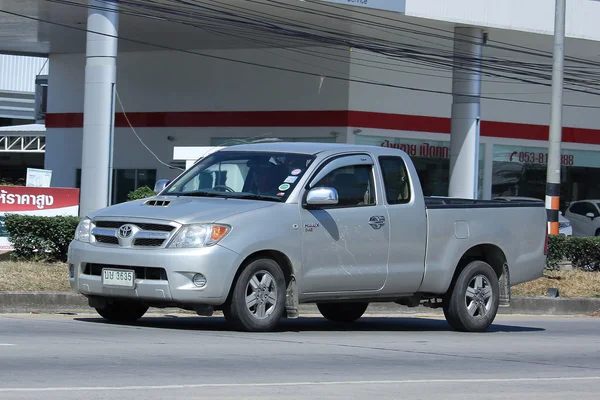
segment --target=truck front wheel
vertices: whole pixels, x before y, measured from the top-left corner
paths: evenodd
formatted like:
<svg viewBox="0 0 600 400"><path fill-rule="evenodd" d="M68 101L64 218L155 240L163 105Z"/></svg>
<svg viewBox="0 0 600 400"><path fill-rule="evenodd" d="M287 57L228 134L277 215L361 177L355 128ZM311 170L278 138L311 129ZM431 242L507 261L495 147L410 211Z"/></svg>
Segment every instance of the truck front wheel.
<svg viewBox="0 0 600 400"><path fill-rule="evenodd" d="M271 259L256 259L245 267L236 281L233 291L230 305L226 311L226 318L232 322L240 330L257 332L273 330L284 315L286 291L285 277L278 263Z"/></svg>
<svg viewBox="0 0 600 400"><path fill-rule="evenodd" d="M317 306L320 312L326 319L337 322L353 322L359 319L364 313L370 303L343 303L318 303Z"/></svg>
<svg viewBox="0 0 600 400"><path fill-rule="evenodd" d="M460 272L453 286L443 300L443 309L446 320L452 328L459 331L474 332L482 332L487 330L495 318L499 307L499 284L497 275L490 265L482 261L477 260L470 263Z"/></svg>
<svg viewBox="0 0 600 400"><path fill-rule="evenodd" d="M99 315L111 322L134 322L143 316L149 308L141 303L126 301L116 300L111 302L107 302L103 308L97 307L95 308Z"/></svg>

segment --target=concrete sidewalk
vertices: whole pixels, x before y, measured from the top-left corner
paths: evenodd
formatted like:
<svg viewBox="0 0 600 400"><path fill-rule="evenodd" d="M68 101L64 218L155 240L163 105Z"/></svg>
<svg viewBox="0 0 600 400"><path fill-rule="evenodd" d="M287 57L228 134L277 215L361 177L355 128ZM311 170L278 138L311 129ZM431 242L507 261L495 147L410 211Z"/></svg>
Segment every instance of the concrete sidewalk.
<svg viewBox="0 0 600 400"><path fill-rule="evenodd" d="M48 313L52 314L61 313L94 313L94 309L89 307L85 296L72 292L0 292L0 313ZM511 301L511 306L506 308L500 308L499 314L557 315L585 315L600 311L600 299L578 299L537 297L539 298L513 297ZM421 314L442 315L442 309L432 309L422 306L411 308L391 303L372 303L367 311L368 314L382 315L391 314ZM315 304L307 304L300 307L300 315L319 314ZM181 312L181 309L164 309L160 312ZM151 309L150 312L157 311L160 309Z"/></svg>

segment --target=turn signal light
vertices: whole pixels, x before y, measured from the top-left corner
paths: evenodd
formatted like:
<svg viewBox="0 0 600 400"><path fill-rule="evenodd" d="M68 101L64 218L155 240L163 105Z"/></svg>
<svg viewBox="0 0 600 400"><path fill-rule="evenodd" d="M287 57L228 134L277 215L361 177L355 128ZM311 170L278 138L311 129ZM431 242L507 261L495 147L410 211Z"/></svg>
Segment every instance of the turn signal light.
<svg viewBox="0 0 600 400"><path fill-rule="evenodd" d="M212 227L211 241L219 241L227 232L228 230L229 229L225 226L216 225Z"/></svg>

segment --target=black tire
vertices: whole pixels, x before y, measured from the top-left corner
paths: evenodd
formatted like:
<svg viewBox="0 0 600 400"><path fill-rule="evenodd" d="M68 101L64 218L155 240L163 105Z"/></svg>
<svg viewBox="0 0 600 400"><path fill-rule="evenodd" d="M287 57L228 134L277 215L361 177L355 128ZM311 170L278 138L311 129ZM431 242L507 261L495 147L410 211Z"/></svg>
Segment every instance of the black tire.
<svg viewBox="0 0 600 400"><path fill-rule="evenodd" d="M114 300L116 301L108 302L104 308L96 308L96 311L105 319L112 322L135 322L145 314L149 308L141 303L128 301Z"/></svg>
<svg viewBox="0 0 600 400"><path fill-rule="evenodd" d="M285 311L286 289L285 277L280 266L272 259L265 258L255 260L249 263L243 270L236 281L234 286L229 309L224 313L227 319L234 324L237 329L252 332L262 332L271 331L277 326ZM256 295L255 304L247 306L245 298L250 295ZM258 289L254 290L250 282L255 275L259 284ZM268 282L263 280L268 275Z"/></svg>
<svg viewBox="0 0 600 400"><path fill-rule="evenodd" d="M469 263L460 273L449 291L443 299L443 309L446 320L453 329L465 332L482 332L486 331L495 319L499 306L499 284L497 275L490 265L480 260ZM469 310L469 304L476 308L473 315ZM491 292L491 298L487 298L486 294L488 291L487 286ZM478 285L476 280L477 276L481 278L480 285ZM467 289L473 285L472 290L469 290L469 296L467 296Z"/></svg>
<svg viewBox="0 0 600 400"><path fill-rule="evenodd" d="M317 306L321 314L327 319L336 322L353 322L361 318L367 309L369 304L370 303L358 303L343 302L339 303L317 303Z"/></svg>

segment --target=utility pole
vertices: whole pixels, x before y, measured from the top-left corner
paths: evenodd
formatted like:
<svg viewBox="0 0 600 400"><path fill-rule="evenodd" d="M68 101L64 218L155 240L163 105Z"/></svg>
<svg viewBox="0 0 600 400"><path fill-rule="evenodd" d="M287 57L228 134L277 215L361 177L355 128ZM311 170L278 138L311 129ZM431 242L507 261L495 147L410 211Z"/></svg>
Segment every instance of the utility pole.
<svg viewBox="0 0 600 400"><path fill-rule="evenodd" d="M565 23L566 5L566 0L555 0L554 50L553 55L552 88L551 116L548 151L546 194L546 205L548 220L548 228L550 234L555 235L559 234L559 208L561 173L561 151L562 129L563 87Z"/></svg>

